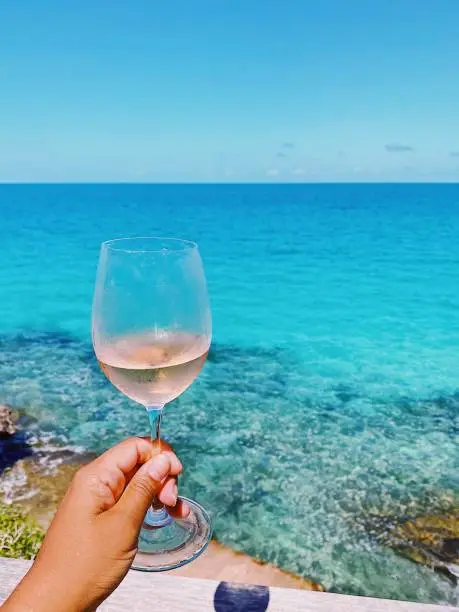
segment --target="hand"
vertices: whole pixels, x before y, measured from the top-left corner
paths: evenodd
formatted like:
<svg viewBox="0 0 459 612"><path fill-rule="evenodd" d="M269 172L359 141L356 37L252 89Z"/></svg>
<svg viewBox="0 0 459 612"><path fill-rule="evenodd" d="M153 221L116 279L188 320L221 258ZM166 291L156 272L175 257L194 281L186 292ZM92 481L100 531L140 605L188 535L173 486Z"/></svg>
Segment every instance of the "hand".
<svg viewBox="0 0 459 612"><path fill-rule="evenodd" d="M181 463L168 445L161 441L161 453L151 458L153 450L151 441L143 438L129 438L77 472L48 531L38 556L29 572L4 605L5 612L22 611L45 612L77 612L94 610L120 584L136 556L138 535L145 515L155 495L166 505L170 514L177 518L184 518L191 512L186 504L177 498L176 478L182 470Z"/></svg>

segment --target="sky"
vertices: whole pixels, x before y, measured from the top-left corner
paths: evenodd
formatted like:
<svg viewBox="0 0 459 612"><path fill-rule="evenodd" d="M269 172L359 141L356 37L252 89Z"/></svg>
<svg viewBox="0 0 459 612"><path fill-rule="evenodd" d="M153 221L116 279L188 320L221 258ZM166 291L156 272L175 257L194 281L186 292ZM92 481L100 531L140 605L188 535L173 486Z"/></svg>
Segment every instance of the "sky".
<svg viewBox="0 0 459 612"><path fill-rule="evenodd" d="M454 181L459 179L459 0L163 0L81 0L77 3L58 0L0 1L0 182L111 182L194 182L421 181Z"/></svg>

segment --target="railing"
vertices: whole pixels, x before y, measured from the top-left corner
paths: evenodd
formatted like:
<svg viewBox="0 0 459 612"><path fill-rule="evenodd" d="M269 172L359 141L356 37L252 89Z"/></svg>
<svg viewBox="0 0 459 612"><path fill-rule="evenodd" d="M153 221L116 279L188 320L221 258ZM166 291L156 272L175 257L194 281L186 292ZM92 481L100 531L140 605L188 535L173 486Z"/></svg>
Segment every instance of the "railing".
<svg viewBox="0 0 459 612"><path fill-rule="evenodd" d="M457 608L446 606L438 606L307 591L299 589L255 586L180 577L173 574L150 574L131 571L115 592L99 609L104 612L143 612L161 610L171 612L307 612L458 612ZM0 603L5 599L26 572L32 562L26 561L0 558Z"/></svg>

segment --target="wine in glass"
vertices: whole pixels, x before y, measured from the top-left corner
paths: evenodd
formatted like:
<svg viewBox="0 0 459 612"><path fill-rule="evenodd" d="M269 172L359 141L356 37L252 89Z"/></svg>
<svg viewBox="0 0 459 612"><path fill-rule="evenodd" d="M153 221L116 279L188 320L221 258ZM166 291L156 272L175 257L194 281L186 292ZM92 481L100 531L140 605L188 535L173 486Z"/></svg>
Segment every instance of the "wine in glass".
<svg viewBox="0 0 459 612"><path fill-rule="evenodd" d="M157 453L161 450L160 425L164 405L176 398L187 389L198 375L205 362L211 342L211 317L205 276L197 245L189 241L148 237L110 240L102 244L97 274L92 317L92 333L94 349L102 371L114 386L128 397L146 408L150 422L152 439ZM179 567L193 560L204 550L210 539L212 531L210 516L198 503L187 499L191 512L187 519L174 520L159 501L155 500L147 514L139 537L138 552L132 568L149 571L162 571Z"/></svg>

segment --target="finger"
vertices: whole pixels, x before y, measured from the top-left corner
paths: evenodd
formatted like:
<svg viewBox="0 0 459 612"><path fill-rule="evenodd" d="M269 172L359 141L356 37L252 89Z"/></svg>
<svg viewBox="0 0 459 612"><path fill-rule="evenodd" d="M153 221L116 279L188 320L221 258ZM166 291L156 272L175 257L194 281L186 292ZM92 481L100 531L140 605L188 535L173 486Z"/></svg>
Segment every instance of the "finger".
<svg viewBox="0 0 459 612"><path fill-rule="evenodd" d="M162 453L168 455L171 461L171 472L178 475L183 470L183 466L181 462L178 458L174 451L172 446L168 442L163 439L160 439L158 447ZM145 436L143 437L137 438L146 442L151 445L152 453L153 455L155 449L150 437Z"/></svg>
<svg viewBox="0 0 459 612"><path fill-rule="evenodd" d="M190 514L191 510L187 503L183 500L179 498L176 505L173 507L166 506L167 511L173 518L178 519L183 519L187 518Z"/></svg>
<svg viewBox="0 0 459 612"><path fill-rule="evenodd" d="M162 451L169 459L171 463L171 474L175 476L179 475L182 471L183 470L183 466L181 462L178 457L177 457L173 451Z"/></svg>
<svg viewBox="0 0 459 612"><path fill-rule="evenodd" d="M178 494L177 482L175 478L169 476L166 480L158 496L158 498L161 502L167 506L173 507L177 504Z"/></svg>
<svg viewBox="0 0 459 612"><path fill-rule="evenodd" d="M126 440L105 452L89 466L93 474L93 477L99 481L101 487L106 488L112 495L112 505L118 500L133 475L138 469L139 465L143 464L151 457L152 451L152 442L142 438L133 437Z"/></svg>
<svg viewBox="0 0 459 612"><path fill-rule="evenodd" d="M182 472L183 468L182 464L176 455L171 451L166 451L162 454L164 454L168 457L171 463L171 476L178 476ZM125 487L130 482L132 478L138 470L140 466L136 465L129 473L125 475Z"/></svg>
<svg viewBox="0 0 459 612"><path fill-rule="evenodd" d="M162 453L163 452L169 451L174 452L173 448L165 439L161 438L158 443ZM151 441L151 437L149 436L141 436L140 439L144 440L150 443L152 443Z"/></svg>
<svg viewBox="0 0 459 612"><path fill-rule="evenodd" d="M96 474L102 485L108 488L112 494L114 502L118 501L122 493L137 471L140 465L146 462L154 453L154 449L151 440L147 438L134 437L126 440L107 451L95 461ZM180 461L171 448L169 444L161 441L161 445L168 449L165 452L169 459L171 464L171 475L176 476L181 473L183 467Z"/></svg>
<svg viewBox="0 0 459 612"><path fill-rule="evenodd" d="M174 452L174 450L173 448L166 440L162 439L161 438L160 443L162 452L164 452L169 451Z"/></svg>
<svg viewBox="0 0 459 612"><path fill-rule="evenodd" d="M159 494L163 486L164 481L170 474L171 468L171 464L168 456L162 453L152 458L138 470L127 487L116 505L116 509L132 521L136 528L140 529L144 519L145 515L155 496Z"/></svg>
<svg viewBox="0 0 459 612"><path fill-rule="evenodd" d="M111 468L115 466L126 475L137 465L145 463L152 455L153 448L151 441L147 438L135 437L131 437L111 448L102 454L95 462L101 467Z"/></svg>

